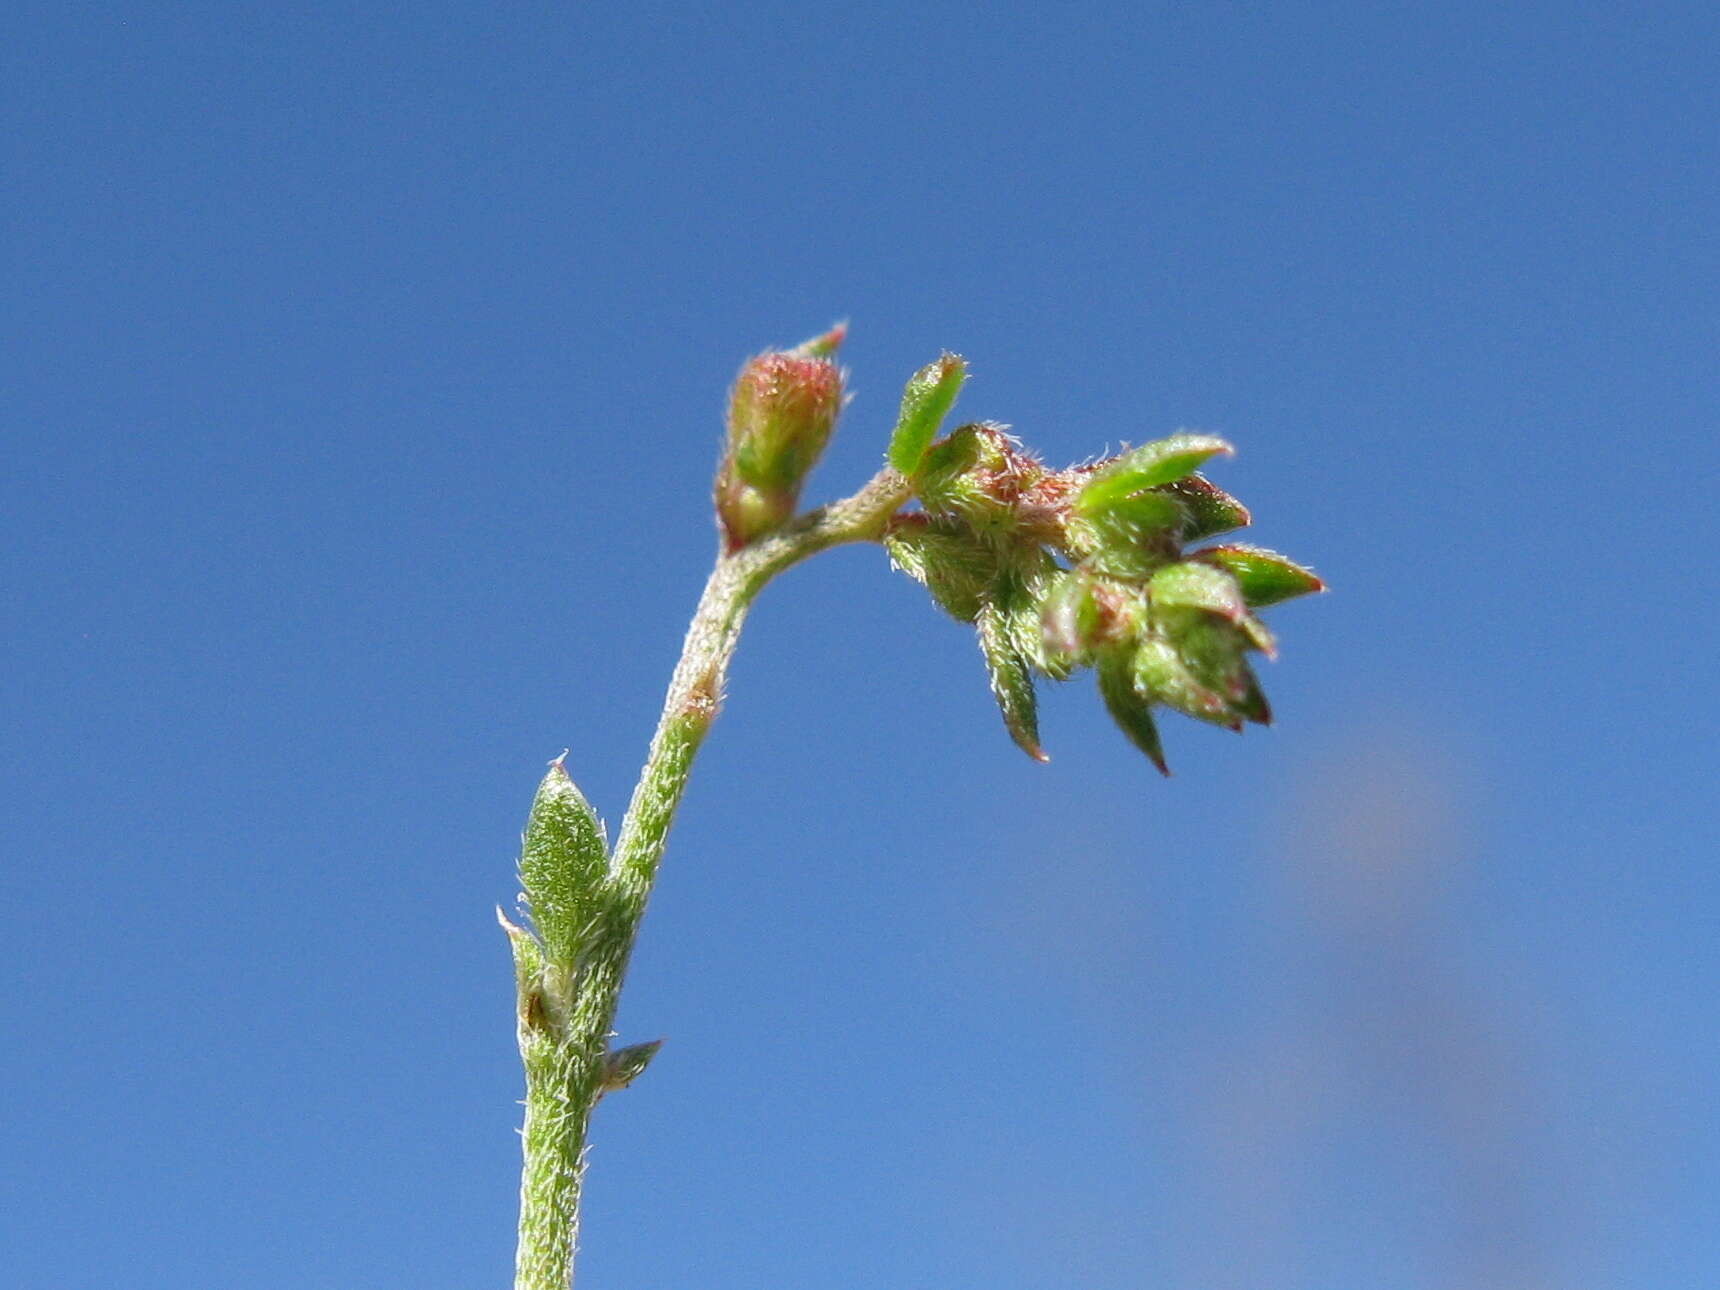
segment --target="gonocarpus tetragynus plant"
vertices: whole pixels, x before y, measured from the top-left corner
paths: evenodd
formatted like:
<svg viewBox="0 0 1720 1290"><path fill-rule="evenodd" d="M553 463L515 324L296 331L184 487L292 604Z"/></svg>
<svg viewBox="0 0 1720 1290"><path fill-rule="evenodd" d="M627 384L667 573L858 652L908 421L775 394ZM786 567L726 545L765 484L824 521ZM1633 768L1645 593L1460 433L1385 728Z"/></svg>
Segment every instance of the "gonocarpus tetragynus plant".
<svg viewBox="0 0 1720 1290"><path fill-rule="evenodd" d="M1125 734L1161 772L1167 769L1156 717L1164 708L1235 730L1271 719L1253 662L1276 651L1258 610L1324 587L1310 570L1260 546L1213 540L1250 524L1249 512L1201 472L1232 448L1210 434L1178 433L1097 461L1056 470L1043 464L998 424L976 421L942 433L967 375L964 360L947 352L909 379L880 473L847 499L802 513L799 492L831 436L844 402L845 373L833 361L845 332L841 326L793 349L762 354L744 364L730 397L727 438L715 480L718 557L692 621L647 760L615 843L557 759L537 791L522 844L523 925L502 917L513 947L518 986L518 1036L528 1083L516 1290L564 1290L571 1282L584 1154L591 1114L602 1095L630 1084L656 1054L657 1043L612 1047L612 1026L629 956L694 757L718 712L730 658L751 602L774 575L826 547L875 541L951 615L972 627L1009 736L1030 756L1042 762L1035 685L1092 669L1105 707Z"/></svg>

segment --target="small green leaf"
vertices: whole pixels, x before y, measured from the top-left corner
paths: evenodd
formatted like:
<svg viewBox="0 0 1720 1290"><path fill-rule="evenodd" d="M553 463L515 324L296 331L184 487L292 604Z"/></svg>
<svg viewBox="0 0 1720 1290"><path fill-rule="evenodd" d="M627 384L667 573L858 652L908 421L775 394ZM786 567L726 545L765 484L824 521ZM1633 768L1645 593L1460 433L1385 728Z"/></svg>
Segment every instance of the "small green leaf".
<svg viewBox="0 0 1720 1290"><path fill-rule="evenodd" d="M1142 446L1122 455L1095 474L1083 488L1076 501L1076 510L1085 516L1098 514L1148 489L1174 483L1191 474L1213 456L1232 453L1233 449L1226 441L1212 436L1188 434L1178 434Z"/></svg>
<svg viewBox="0 0 1720 1290"><path fill-rule="evenodd" d="M516 970L516 978L521 997L525 998L527 990L536 986L540 978L544 964L542 947L530 931L511 921L498 906L496 912L498 921L509 939Z"/></svg>
<svg viewBox="0 0 1720 1290"><path fill-rule="evenodd" d="M1036 761L1046 762L1050 759L1040 746L1037 725L1037 699L1029 663L1016 648L1006 612L996 604L988 602L982 608L978 617L979 640L987 665L992 691L1011 737L1020 748Z"/></svg>
<svg viewBox="0 0 1720 1290"><path fill-rule="evenodd" d="M608 1092L627 1087L642 1074L663 1045L662 1039L628 1046L612 1051L604 1057L601 1091Z"/></svg>
<svg viewBox="0 0 1720 1290"><path fill-rule="evenodd" d="M1163 775L1170 775L1149 701L1142 697L1135 687L1129 660L1125 654L1111 650L1099 662L1097 668L1100 694L1113 720L1137 748L1146 755Z"/></svg>
<svg viewBox="0 0 1720 1290"><path fill-rule="evenodd" d="M553 964L567 965L577 957L585 934L597 912L601 888L607 869L607 846L603 824L567 774L559 757L551 766L537 792L524 834L519 871L532 918L543 943L546 958Z"/></svg>
<svg viewBox="0 0 1720 1290"><path fill-rule="evenodd" d="M1262 620L1253 614L1248 614L1237 625L1239 629L1248 640L1250 647L1273 659L1277 656L1276 638Z"/></svg>
<svg viewBox="0 0 1720 1290"><path fill-rule="evenodd" d="M1188 518L1183 527L1183 538L1188 541L1196 541L1251 525L1251 514L1239 501L1197 473L1165 486L1165 491L1179 498L1187 508Z"/></svg>
<svg viewBox="0 0 1720 1290"><path fill-rule="evenodd" d="M1144 588L1130 581L1101 576L1084 563L1054 583L1043 601L1042 626L1048 649L1065 654L1080 663L1091 662L1096 650L1130 644L1148 626L1149 606Z"/></svg>
<svg viewBox="0 0 1720 1290"><path fill-rule="evenodd" d="M1152 576L1147 586L1155 615L1161 618L1178 611L1198 611L1217 615L1233 622L1240 622L1246 615L1246 606L1236 580L1224 570L1207 564L1186 561L1161 568Z"/></svg>
<svg viewBox="0 0 1720 1290"><path fill-rule="evenodd" d="M939 499L938 494L951 487L962 477L979 465L985 445L980 434L982 423L970 423L959 426L948 435L930 445L921 453L917 472L918 492L924 498L929 496L935 505Z"/></svg>
<svg viewBox="0 0 1720 1290"><path fill-rule="evenodd" d="M1325 590L1325 583L1310 570L1270 550L1250 545L1234 544L1214 547L1195 553L1195 558L1224 569L1235 578L1245 600L1251 608L1270 606L1302 595Z"/></svg>
<svg viewBox="0 0 1720 1290"><path fill-rule="evenodd" d="M904 389L898 422L892 434L888 452L889 463L902 474L912 477L918 470L925 454L955 402L966 376L966 364L960 356L946 352L939 359L916 372Z"/></svg>
<svg viewBox="0 0 1720 1290"><path fill-rule="evenodd" d="M517 1032L521 1053L529 1066L553 1050L563 1033L566 1018L565 991L559 994L554 987L564 978L545 961L544 948L531 931L512 922L498 906L497 918L510 940L516 974Z"/></svg>

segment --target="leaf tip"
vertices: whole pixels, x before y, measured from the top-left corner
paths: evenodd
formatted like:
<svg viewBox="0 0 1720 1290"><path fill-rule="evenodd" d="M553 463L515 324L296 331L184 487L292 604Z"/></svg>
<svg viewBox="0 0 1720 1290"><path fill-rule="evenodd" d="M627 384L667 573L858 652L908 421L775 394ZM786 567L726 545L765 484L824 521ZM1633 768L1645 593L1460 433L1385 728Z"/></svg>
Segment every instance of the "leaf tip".
<svg viewBox="0 0 1720 1290"><path fill-rule="evenodd" d="M829 358L837 352L845 340L849 329L849 320L843 319L833 324L826 332L807 340L789 352L802 356L820 358Z"/></svg>

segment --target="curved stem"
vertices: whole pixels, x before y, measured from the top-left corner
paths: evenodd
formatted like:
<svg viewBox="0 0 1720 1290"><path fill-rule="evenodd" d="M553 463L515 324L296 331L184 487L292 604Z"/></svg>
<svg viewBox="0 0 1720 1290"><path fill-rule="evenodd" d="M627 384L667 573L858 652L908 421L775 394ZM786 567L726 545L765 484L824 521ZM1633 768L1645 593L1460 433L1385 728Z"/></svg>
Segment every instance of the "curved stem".
<svg viewBox="0 0 1720 1290"><path fill-rule="evenodd" d="M750 604L771 578L821 550L845 543L878 539L891 515L908 500L912 488L903 475L887 467L854 496L801 517L784 528L718 559L695 611L649 752L611 857L601 916L578 966L567 1023L549 1051L527 1055L526 1125L516 1290L567 1290L571 1283L585 1147L591 1111L604 1092L608 1045L626 969L694 759L719 710L728 667Z"/></svg>
<svg viewBox="0 0 1720 1290"><path fill-rule="evenodd" d="M814 554L835 545L878 538L886 521L909 497L910 485L899 473L885 469L855 496L808 514L786 528L718 560L689 628L653 742L616 845L609 879L637 916L642 913L696 749L717 714L729 664L750 604L771 578Z"/></svg>

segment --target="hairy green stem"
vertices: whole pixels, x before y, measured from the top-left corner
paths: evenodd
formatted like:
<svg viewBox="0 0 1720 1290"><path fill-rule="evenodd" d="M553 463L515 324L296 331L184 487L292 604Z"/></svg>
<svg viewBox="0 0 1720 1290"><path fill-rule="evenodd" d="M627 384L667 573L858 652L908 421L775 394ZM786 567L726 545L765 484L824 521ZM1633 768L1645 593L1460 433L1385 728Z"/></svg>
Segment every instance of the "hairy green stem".
<svg viewBox="0 0 1720 1290"><path fill-rule="evenodd" d="M857 493L719 558L694 614L653 741L609 862L603 906L577 963L549 966L541 987L531 987L522 968L520 1033L527 1088L516 1290L567 1290L571 1286L585 1149L592 1110L606 1089L610 1040L622 983L658 868L695 756L720 707L728 667L750 604L772 576L835 544L878 539L888 519L910 496L910 483L888 467Z"/></svg>

